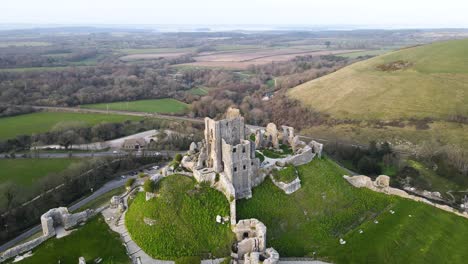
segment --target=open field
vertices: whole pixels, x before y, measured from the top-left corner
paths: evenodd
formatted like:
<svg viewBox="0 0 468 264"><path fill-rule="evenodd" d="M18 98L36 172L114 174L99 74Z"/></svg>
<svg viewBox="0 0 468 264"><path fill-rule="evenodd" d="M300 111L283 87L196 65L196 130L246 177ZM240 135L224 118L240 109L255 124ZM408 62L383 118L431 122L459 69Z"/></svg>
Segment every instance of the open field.
<svg viewBox="0 0 468 264"><path fill-rule="evenodd" d="M136 54L148 54L169 53L189 53L195 51L195 48L141 48L139 49L120 49L116 50L117 52L129 55Z"/></svg>
<svg viewBox="0 0 468 264"><path fill-rule="evenodd" d="M28 187L32 186L41 178L46 176L51 173L57 173L63 171L67 168L73 163L78 161L75 159L0 159L0 185L8 182L12 182L16 184L21 185Z"/></svg>
<svg viewBox="0 0 468 264"><path fill-rule="evenodd" d="M46 132L54 128L55 126L69 122L81 122L86 125L93 125L104 122L122 122L128 120L140 120L142 117L108 114L87 114L63 112L40 112L16 116L0 118L0 140L13 138L19 135L27 135Z"/></svg>
<svg viewBox="0 0 468 264"><path fill-rule="evenodd" d="M237 218L242 219L254 217L265 223L268 229L267 245L273 247L284 257L314 257L314 251L317 258L335 263L464 263L468 255L468 251L464 250L464 246L468 241L468 220L422 203L374 192L370 190L354 188L342 178L344 171L327 158L320 160L316 159L309 164L298 167L302 188L288 196L268 180L254 190L252 199L239 201ZM346 244L340 245L339 238L345 239Z"/></svg>
<svg viewBox="0 0 468 264"><path fill-rule="evenodd" d="M154 53L136 54L128 55L120 57L120 60L127 62L139 61L144 60L152 60L166 58L172 58L177 57L188 54L188 53L179 52L176 52L172 53L158 53L152 54Z"/></svg>
<svg viewBox="0 0 468 264"><path fill-rule="evenodd" d="M4 41L6 42L0 41L0 48L11 47L9 46L20 47L32 47L47 46L51 45L51 43L38 41Z"/></svg>
<svg viewBox="0 0 468 264"><path fill-rule="evenodd" d="M212 53L195 57L196 62L181 64L180 65L200 66L209 67L220 67L238 69L246 69L249 65L256 64L263 64L270 63L274 61L286 61L294 58L297 56L316 55L314 56L348 53L355 50L313 50L290 48L267 48L269 49L236 51Z"/></svg>
<svg viewBox="0 0 468 264"><path fill-rule="evenodd" d="M353 64L327 76L305 83L294 88L288 92L291 97L299 100L304 104L339 119L373 119L390 120L402 118L448 118L455 115L468 116L468 62L468 39L443 42L404 49L367 60Z"/></svg>
<svg viewBox="0 0 468 264"><path fill-rule="evenodd" d="M166 98L164 99L157 99L141 100L126 102L103 103L97 104L86 105L82 105L81 108L85 108L107 110L127 111L142 112L147 112L167 114L182 114L188 109L188 105L175 99Z"/></svg>
<svg viewBox="0 0 468 264"><path fill-rule="evenodd" d="M53 238L45 242L37 248L33 250L33 256L23 260L18 263L31 264L58 263L78 263L78 257L84 257L87 263L94 263L93 261L98 258L102 258L102 264L130 264L131 262L121 241L118 234L110 230L102 217L95 217L83 226L79 228L70 235L60 239Z"/></svg>
<svg viewBox="0 0 468 264"><path fill-rule="evenodd" d="M225 216L229 215L229 204L223 194L203 184L200 188L196 188L194 179L184 176L176 175L162 179L158 184L156 192L158 196L146 202L144 193L139 193L129 206L126 216L126 225L133 240L149 255L158 259L170 259L174 260L181 257L198 256L204 258L213 257L224 257L230 255L230 247L234 237L232 232L227 224L219 224L215 221L217 215ZM146 224L144 220L155 221L153 225Z"/></svg>

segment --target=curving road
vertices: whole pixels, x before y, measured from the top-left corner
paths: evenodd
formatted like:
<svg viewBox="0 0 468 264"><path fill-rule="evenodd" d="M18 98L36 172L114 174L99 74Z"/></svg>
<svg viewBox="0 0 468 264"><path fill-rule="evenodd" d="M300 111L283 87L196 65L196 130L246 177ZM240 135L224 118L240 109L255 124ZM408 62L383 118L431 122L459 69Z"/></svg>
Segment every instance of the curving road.
<svg viewBox="0 0 468 264"><path fill-rule="evenodd" d="M135 178L138 176L129 176L125 175L125 178L119 177L113 180L108 182L100 188L92 193L92 194L68 207L69 211L75 211L81 208L88 203L98 198L102 195L108 192L118 188L124 186L128 178ZM20 242L28 238L41 231L42 229L41 225L37 225L30 229L19 235L15 238L11 240L0 246L0 253L14 246ZM160 165L158 166L163 166L164 164Z"/></svg>

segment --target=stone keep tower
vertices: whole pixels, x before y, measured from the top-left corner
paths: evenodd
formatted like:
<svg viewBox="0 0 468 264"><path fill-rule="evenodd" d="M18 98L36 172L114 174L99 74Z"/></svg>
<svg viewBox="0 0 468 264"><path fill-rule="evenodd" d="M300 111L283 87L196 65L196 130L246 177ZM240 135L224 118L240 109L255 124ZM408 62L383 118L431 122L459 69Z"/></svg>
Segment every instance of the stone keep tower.
<svg viewBox="0 0 468 264"><path fill-rule="evenodd" d="M236 199L251 196L252 180L257 172L259 165L259 161L255 156L255 145L250 141L245 139L245 128L244 119L240 114L239 109L229 108L226 114L226 119L216 121L209 118L205 118L205 139L207 155L208 156L206 166L211 168L218 173L224 173L227 178L232 183L236 193Z"/></svg>

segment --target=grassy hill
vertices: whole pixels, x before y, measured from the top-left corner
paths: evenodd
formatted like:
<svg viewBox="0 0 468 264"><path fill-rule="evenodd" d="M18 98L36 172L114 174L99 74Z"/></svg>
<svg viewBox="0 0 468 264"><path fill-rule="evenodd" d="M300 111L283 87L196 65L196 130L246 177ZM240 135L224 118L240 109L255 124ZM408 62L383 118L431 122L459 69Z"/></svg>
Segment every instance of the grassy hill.
<svg viewBox="0 0 468 264"><path fill-rule="evenodd" d="M437 43L409 48L393 52L348 66L334 73L298 86L289 91L290 96L319 111L331 114L333 118L344 119L372 120L374 119L387 120L415 118L419 119L427 117L437 119L446 119L454 115L468 115L468 39Z"/></svg>
<svg viewBox="0 0 468 264"><path fill-rule="evenodd" d="M158 196L146 202L144 193L139 193L131 203L125 219L128 230L133 240L148 254L157 259L177 259L181 257L198 256L205 259L209 257L224 257L230 255L230 247L234 238L233 234L228 225L219 224L215 222L216 216L220 215L224 216L229 215L229 204L223 194L202 183L200 188L195 187L195 180L179 174L164 178L159 182L156 192ZM145 218L156 223L152 225L146 223Z"/></svg>
<svg viewBox="0 0 468 264"><path fill-rule="evenodd" d="M468 256L468 251L463 248L468 242L468 219L446 212L423 203L375 192L368 189L359 189L351 186L341 177L345 172L329 159L322 159L297 167L302 186L298 191L290 195L285 194L268 179L262 184L254 189L252 198L239 201L237 207L237 219L259 218L268 228L267 241L268 246L274 247L282 257L314 257L334 263L465 263ZM340 245L339 238L345 239L346 244Z"/></svg>

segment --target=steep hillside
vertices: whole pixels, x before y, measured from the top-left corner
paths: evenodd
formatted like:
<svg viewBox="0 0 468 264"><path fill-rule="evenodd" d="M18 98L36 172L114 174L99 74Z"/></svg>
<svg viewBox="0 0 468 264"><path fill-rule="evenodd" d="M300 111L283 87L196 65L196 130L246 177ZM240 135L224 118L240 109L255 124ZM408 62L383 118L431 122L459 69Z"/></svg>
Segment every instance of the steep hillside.
<svg viewBox="0 0 468 264"><path fill-rule="evenodd" d="M468 116L468 39L464 39L408 48L377 57L351 65L334 73L306 83L294 88L289 91L290 96L319 111L331 114L335 118L342 119L375 120L373 119L387 120L415 118L420 119L426 117L445 120L454 116Z"/></svg>

